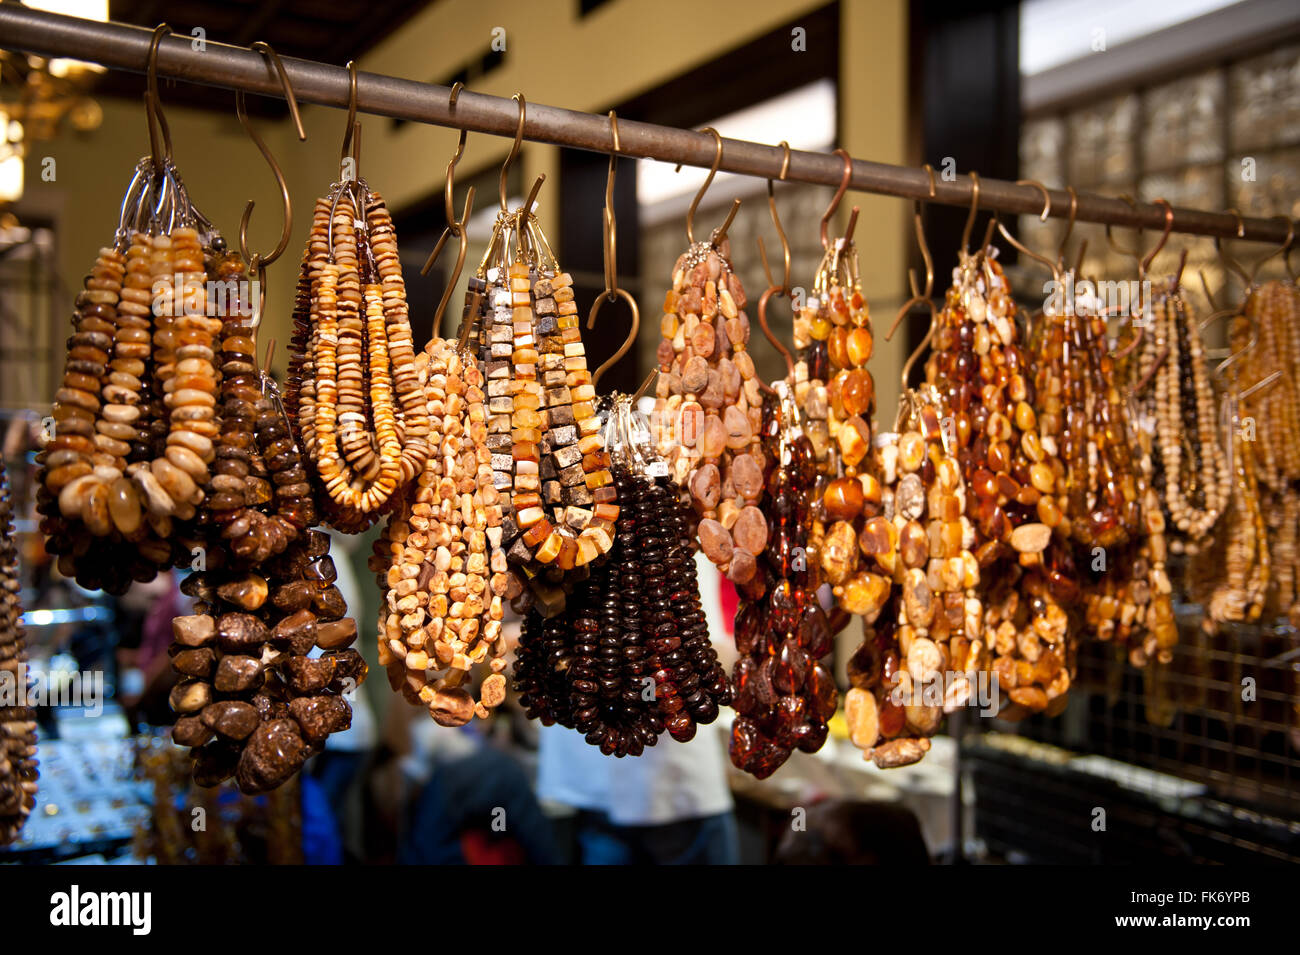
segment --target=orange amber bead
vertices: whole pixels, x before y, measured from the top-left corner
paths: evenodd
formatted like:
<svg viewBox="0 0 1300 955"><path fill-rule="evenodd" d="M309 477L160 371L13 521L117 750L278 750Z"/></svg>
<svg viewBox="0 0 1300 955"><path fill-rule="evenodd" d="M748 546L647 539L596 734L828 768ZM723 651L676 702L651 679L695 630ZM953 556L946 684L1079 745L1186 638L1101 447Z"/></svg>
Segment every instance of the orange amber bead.
<svg viewBox="0 0 1300 955"><path fill-rule="evenodd" d="M833 367L840 368L847 368L851 366L848 348L850 330L844 326L837 326L831 331L828 341L828 353Z"/></svg>
<svg viewBox="0 0 1300 955"><path fill-rule="evenodd" d="M851 415L865 415L869 413L872 407L874 399L874 384L869 372L863 369L855 369L846 376L841 389L841 398L845 412Z"/></svg>
<svg viewBox="0 0 1300 955"><path fill-rule="evenodd" d="M853 329L848 335L847 346L848 357L853 365L859 367L867 363L873 354L873 337L870 329L860 326Z"/></svg>
<svg viewBox="0 0 1300 955"><path fill-rule="evenodd" d="M855 477L842 477L830 482L824 494L823 503L827 516L832 520L851 521L861 513L865 502L865 498L861 482Z"/></svg>

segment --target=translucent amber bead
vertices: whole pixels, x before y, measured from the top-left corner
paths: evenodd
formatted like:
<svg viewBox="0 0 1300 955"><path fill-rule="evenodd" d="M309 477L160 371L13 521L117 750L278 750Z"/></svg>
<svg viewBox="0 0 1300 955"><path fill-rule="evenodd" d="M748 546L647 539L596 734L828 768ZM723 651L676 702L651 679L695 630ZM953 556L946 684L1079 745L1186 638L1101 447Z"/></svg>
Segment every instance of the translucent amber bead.
<svg viewBox="0 0 1300 955"><path fill-rule="evenodd" d="M864 491L860 481L852 477L842 477L833 481L828 485L823 498L823 505L828 518L837 521L851 521L862 513L865 501Z"/></svg>

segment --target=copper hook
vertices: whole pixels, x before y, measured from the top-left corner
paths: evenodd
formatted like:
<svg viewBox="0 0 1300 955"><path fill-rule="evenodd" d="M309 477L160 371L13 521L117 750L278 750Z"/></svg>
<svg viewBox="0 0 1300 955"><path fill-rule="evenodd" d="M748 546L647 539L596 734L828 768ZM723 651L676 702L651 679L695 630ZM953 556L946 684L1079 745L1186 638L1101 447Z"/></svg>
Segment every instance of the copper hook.
<svg viewBox="0 0 1300 955"><path fill-rule="evenodd" d="M537 176L521 208L521 212L526 216L530 215L535 205L542 186L546 180L546 176L544 173Z"/></svg>
<svg viewBox="0 0 1300 955"><path fill-rule="evenodd" d="M162 109L157 80L157 57L161 40L164 36L172 33L170 26L165 22L159 24L154 28L147 57L147 87L145 95L146 111L149 132L151 155L155 170L160 170L164 161L170 161L172 157L172 146L169 128ZM159 151L159 137L160 133L164 151L161 157Z"/></svg>
<svg viewBox="0 0 1300 955"><path fill-rule="evenodd" d="M1245 270L1223 247L1221 236L1216 236L1214 240L1216 250L1223 264L1241 279L1245 287L1249 289L1252 283L1251 277L1247 274ZM1227 211L1234 215L1237 225L1236 237L1239 239L1244 238L1245 231L1243 218L1238 210L1230 207Z"/></svg>
<svg viewBox="0 0 1300 955"><path fill-rule="evenodd" d="M464 225L464 220L456 220L453 194L455 169L463 155L467 140L467 130L462 128L459 133L457 147L448 164L444 190L444 217L449 226L453 223L458 227L452 232L459 237ZM454 113L460 92L464 87L463 82L457 81L452 86L448 101L448 112ZM422 272L426 271L431 262L428 262Z"/></svg>
<svg viewBox="0 0 1300 955"><path fill-rule="evenodd" d="M961 241L961 251L968 254L970 236L979 207L980 181L978 172L972 171L968 174L971 179L971 204L963 230Z"/></svg>
<svg viewBox="0 0 1300 955"><path fill-rule="evenodd" d="M902 368L900 376L900 389L904 394L908 389L908 380L913 366L932 339L935 330L936 314L933 302L929 297L917 295L908 301L901 307L885 337L885 341L890 341L904 317L908 314L913 306L917 304L925 304L930 313L930 323L926 333L922 340L909 356Z"/></svg>
<svg viewBox="0 0 1300 955"><path fill-rule="evenodd" d="M452 213L434 248L421 269L422 276L429 272L450 237L457 237L459 245L457 259L435 312L432 324L434 334L439 334L445 311L462 272L467 253L468 243L467 231L465 225L472 211L476 188L471 185L467 192L463 211L459 219ZM450 195L450 184L454 175L455 157L448 165L448 195Z"/></svg>
<svg viewBox="0 0 1300 955"><path fill-rule="evenodd" d="M1075 224L1078 205L1078 198L1077 193L1073 186L1067 186L1066 189L1070 197L1070 203L1065 230L1059 245L1057 258L1059 266L1063 269L1066 249ZM1086 248L1086 239L1080 251L1079 259L1080 267L1083 260L1083 252Z"/></svg>
<svg viewBox="0 0 1300 955"><path fill-rule="evenodd" d="M780 221L774 197L774 182L770 177L767 181L768 201L771 216L781 242L784 268L781 290L788 294L790 287L791 255L788 239ZM769 286L775 285L766 255L762 236L758 240L760 255ZM784 150L784 157L779 178L783 182L788 172L790 157L790 148L787 141L783 141L779 144Z"/></svg>
<svg viewBox="0 0 1300 955"><path fill-rule="evenodd" d="M461 129L456 149L448 164L444 192L444 213L447 224L437 243L421 269L421 275L427 275L450 237L458 238L459 249L457 259L435 312L432 326L435 334L439 333L446 309L462 271L467 252L468 242L466 224L471 213L475 194L475 187L471 186L467 193L463 212L460 217L456 217L453 201L455 169L463 154L467 139L467 130ZM454 112L460 91L464 88L464 84L458 81L452 87L449 95L448 110Z"/></svg>
<svg viewBox="0 0 1300 955"><path fill-rule="evenodd" d="M700 131L711 133L715 140L715 157L705 180L694 197L689 207L686 220L686 228L689 244L694 245L695 241L693 232L694 218L699 205L707 191L720 167L723 156L723 139L714 127L705 127ZM711 242L715 247L721 245L742 201L736 198L722 226L711 235ZM683 165L679 163L675 169L679 172Z"/></svg>
<svg viewBox="0 0 1300 955"><path fill-rule="evenodd" d="M1088 240L1085 238L1080 244L1075 260L1072 271L1077 274L1081 273L1088 246ZM1058 264L1063 265L1063 259L1058 257ZM1064 273L1064 268L1061 269Z"/></svg>
<svg viewBox="0 0 1300 955"><path fill-rule="evenodd" d="M616 161L621 148L615 110L609 110L612 147L609 163L603 220L605 291L596 298L589 313L587 325L588 330L594 328L596 316L603 302L613 302L620 296L627 302L632 311L632 319L628 335L618 350L595 371L592 378L593 388L597 385L603 374L625 356L637 338L640 323L638 306L630 293L618 287L617 281L616 242L616 218L614 208L614 192Z"/></svg>
<svg viewBox="0 0 1300 955"><path fill-rule="evenodd" d="M1049 191L1043 184L1035 180L1027 179L1016 180L1016 185L1026 185L1031 186L1039 190L1043 197L1044 201L1044 206L1039 216L1040 222L1046 222L1051 214L1052 204Z"/></svg>
<svg viewBox="0 0 1300 955"><path fill-rule="evenodd" d="M903 315L918 301L929 301L933 291L934 273L933 261L924 232L923 215L926 202L917 199L914 203L914 230L925 266L926 276L923 294L917 287L914 270L909 270L909 284L913 293L913 298L900 308L891 327L891 334ZM932 166L928 163L923 166L930 178L930 198L935 197L934 175Z"/></svg>
<svg viewBox="0 0 1300 955"><path fill-rule="evenodd" d="M640 323L638 306L629 292L617 287L610 296L603 295L597 296L589 313L587 326L589 330L593 328L596 316L602 304L607 301L613 301L620 296L627 302L632 312L632 319L628 335L618 350L608 359L597 368L592 377L592 386L595 387L605 372L619 362L628 352L637 338Z"/></svg>
<svg viewBox="0 0 1300 955"><path fill-rule="evenodd" d="M612 150L609 161L603 222L605 289L604 298L610 301L614 300L618 286L617 277L616 217L614 207L614 189L617 157L620 151L620 145L616 111L611 109L608 114L611 127Z"/></svg>
<svg viewBox="0 0 1300 955"><path fill-rule="evenodd" d="M1170 289L1171 293L1177 292L1181 287L1181 282L1188 256L1188 249L1185 245L1180 254L1179 264L1174 274L1171 279Z"/></svg>
<svg viewBox="0 0 1300 955"><path fill-rule="evenodd" d="M507 180L508 172L518 154L521 147L526 119L526 101L523 92L517 92L512 97L518 105L518 121L515 136L510 150L507 157L500 170L499 183L499 192L500 208L503 213L508 213Z"/></svg>
<svg viewBox="0 0 1300 955"><path fill-rule="evenodd" d="M996 227L1006 241L1012 245L1017 251L1035 261L1046 266L1052 273L1054 279L1060 282L1061 276L1059 258L1056 262L1043 255L1034 252L1015 238L1007 229L1002 222L997 222ZM1040 183L1033 180L1018 180L1016 185L1028 185L1040 190L1044 198L1045 206L1039 215L1040 221L1046 222L1049 217L1052 207L1049 191Z"/></svg>
<svg viewBox="0 0 1300 955"><path fill-rule="evenodd" d="M349 60L346 66L349 76L348 112L345 134L340 154L340 164L344 163L354 146L354 138L359 135L357 117L357 68L354 60ZM359 164L356 160L356 154L354 154L355 178L359 178Z"/></svg>
<svg viewBox="0 0 1300 955"><path fill-rule="evenodd" d="M287 247L291 236L293 219L291 197L283 171L268 147L249 122L243 90L236 90L236 110L238 119L245 131L254 142L273 172L281 194L283 217L282 236L272 253L257 257L263 269L275 262ZM279 76L282 88L299 140L304 142L306 137L293 87L280 58L270 45L262 41L256 41L251 47L266 56ZM254 201L250 199L246 204L239 226L239 248L244 258L251 262L254 257L248 252L247 229L254 207Z"/></svg>
<svg viewBox="0 0 1300 955"><path fill-rule="evenodd" d="M631 397L631 404L634 407L646 393L650 386L661 373L660 369L657 366L651 370L638 389Z"/></svg>
<svg viewBox="0 0 1300 955"><path fill-rule="evenodd" d="M1280 247L1265 255L1255 263L1250 272L1250 283L1252 287L1256 284L1256 279L1260 268L1272 259L1280 254L1289 259L1289 251L1294 239L1294 225L1288 217L1281 215L1270 217L1276 219L1281 219L1288 224L1288 233Z"/></svg>
<svg viewBox="0 0 1300 955"><path fill-rule="evenodd" d="M794 361L791 353L771 331L766 314L767 303L774 294L785 298L785 290L773 284L768 287L760 298L758 308L758 318L761 329L764 335L772 345L783 357L786 365L789 379L793 382L795 372Z"/></svg>
<svg viewBox="0 0 1300 955"><path fill-rule="evenodd" d="M841 157L843 164L843 169L841 181L830 203L821 219L820 228L821 242L824 250L829 249L828 227L830 220L836 212L849 186L853 173L852 158L846 150L840 148L834 150L834 154Z"/></svg>
<svg viewBox="0 0 1300 955"><path fill-rule="evenodd" d="M1220 310L1214 296L1209 287L1204 269L1198 269L1198 272L1205 297L1210 304L1212 310L1216 312ZM1202 323L1201 328L1206 327Z"/></svg>
<svg viewBox="0 0 1300 955"><path fill-rule="evenodd" d="M1155 258L1164 248L1173 229L1174 221L1174 213L1172 205L1165 198L1155 198L1152 203L1163 205L1165 212L1165 224L1163 232L1159 240L1149 253L1141 260L1141 278L1145 278Z"/></svg>

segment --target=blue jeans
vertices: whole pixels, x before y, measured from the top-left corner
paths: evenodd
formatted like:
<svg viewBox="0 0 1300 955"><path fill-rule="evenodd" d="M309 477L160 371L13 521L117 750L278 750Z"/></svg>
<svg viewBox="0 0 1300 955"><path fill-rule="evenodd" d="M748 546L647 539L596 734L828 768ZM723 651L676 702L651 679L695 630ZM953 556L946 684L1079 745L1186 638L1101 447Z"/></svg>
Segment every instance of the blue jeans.
<svg viewBox="0 0 1300 955"><path fill-rule="evenodd" d="M580 811L577 820L577 833L582 865L734 865L739 863L739 838L734 814L725 813L659 825L623 826L613 824L605 813Z"/></svg>

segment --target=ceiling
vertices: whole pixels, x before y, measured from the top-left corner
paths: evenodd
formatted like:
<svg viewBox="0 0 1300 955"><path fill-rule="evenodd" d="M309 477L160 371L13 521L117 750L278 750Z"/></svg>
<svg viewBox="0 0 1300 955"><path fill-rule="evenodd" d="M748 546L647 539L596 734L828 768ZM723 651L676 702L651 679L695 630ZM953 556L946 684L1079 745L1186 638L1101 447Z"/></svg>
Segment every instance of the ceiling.
<svg viewBox="0 0 1300 955"><path fill-rule="evenodd" d="M246 46L259 39L269 43L279 54L341 65L360 56L401 27L430 2L405 0L204 0L110 0L111 20L151 28L164 19L178 35L187 35L196 27L204 28L207 41ZM228 110L234 109L230 91L160 79L164 104ZM139 74L111 71L101 77L93 92L98 96L139 98L145 85ZM283 115L286 111L283 102L255 96L249 98L250 111L267 115Z"/></svg>

